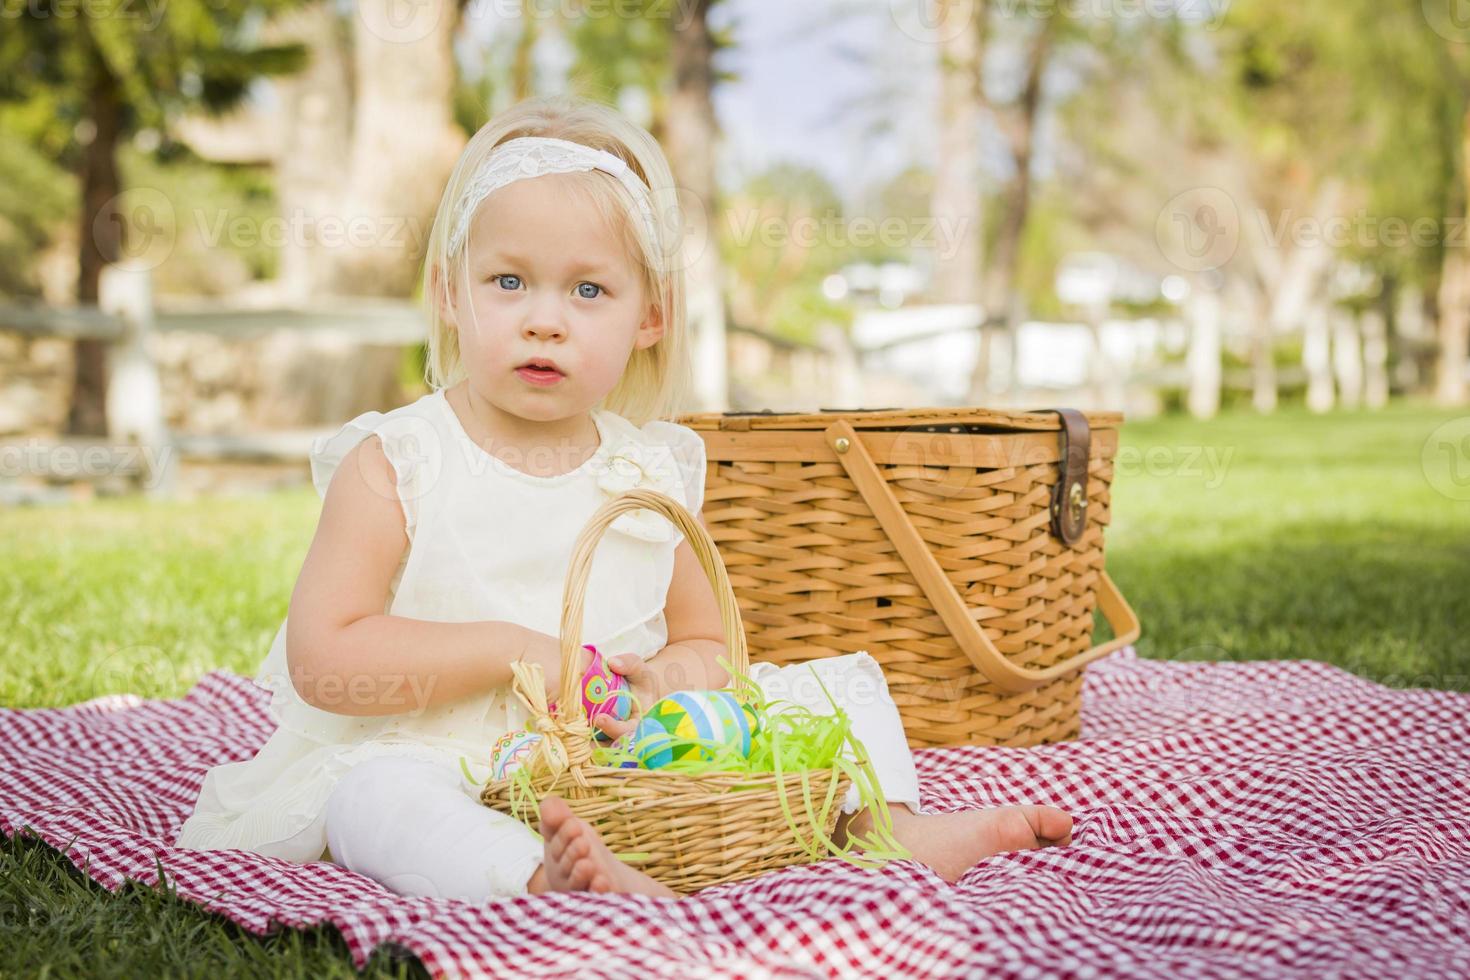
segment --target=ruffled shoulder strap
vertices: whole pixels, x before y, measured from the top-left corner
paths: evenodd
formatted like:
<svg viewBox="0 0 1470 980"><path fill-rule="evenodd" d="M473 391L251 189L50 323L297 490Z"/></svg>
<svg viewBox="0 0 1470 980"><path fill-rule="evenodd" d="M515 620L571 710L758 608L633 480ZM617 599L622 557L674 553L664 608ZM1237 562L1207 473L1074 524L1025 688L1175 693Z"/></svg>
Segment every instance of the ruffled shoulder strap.
<svg viewBox="0 0 1470 980"><path fill-rule="evenodd" d="M344 457L369 435L377 435L382 443L384 453L395 473L397 494L405 516L406 530L411 538L419 521L421 500L439 480L443 466L445 432L435 421L427 400L437 395L431 394L387 413L374 411L366 412L347 422L336 433L316 438L311 446L310 459L312 482L320 496L325 498L331 479Z"/></svg>
<svg viewBox="0 0 1470 980"><path fill-rule="evenodd" d="M602 415L604 433L612 440L596 482L606 497L611 498L636 487L655 489L684 504L696 516L702 503L704 481L704 449L702 439L687 427L660 420L653 420L640 427L614 412L604 411ZM678 537L673 525L663 517L650 511L640 510L621 515L610 527L649 541L672 541Z"/></svg>
<svg viewBox="0 0 1470 980"><path fill-rule="evenodd" d="M690 427L667 420L651 420L642 427L643 432L649 437L667 446L680 475L680 480L685 492L685 505L697 517L702 507L705 490L707 461L705 443L702 437Z"/></svg>

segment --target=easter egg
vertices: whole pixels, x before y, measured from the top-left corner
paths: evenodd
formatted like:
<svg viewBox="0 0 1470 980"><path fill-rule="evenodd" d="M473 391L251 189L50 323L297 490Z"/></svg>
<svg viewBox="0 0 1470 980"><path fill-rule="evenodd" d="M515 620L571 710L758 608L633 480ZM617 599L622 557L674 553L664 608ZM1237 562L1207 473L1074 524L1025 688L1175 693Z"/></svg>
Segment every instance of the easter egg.
<svg viewBox="0 0 1470 980"><path fill-rule="evenodd" d="M600 715L609 715L619 720L624 720L629 716L631 708L630 698L616 694L626 689L626 678L610 669L593 644L584 644L584 648L592 653L591 661L581 680L582 703L589 721ZM555 701L550 701L548 707L555 712Z"/></svg>
<svg viewBox="0 0 1470 980"><path fill-rule="evenodd" d="M543 737L538 733L522 730L517 730L503 733L493 745L491 752L492 779L498 781L506 778L527 761Z"/></svg>
<svg viewBox="0 0 1470 980"><path fill-rule="evenodd" d="M678 742L674 739L703 739L737 746L742 755L749 755L752 736L758 728L755 716L749 707L727 691L692 690L674 692L654 703L645 714L632 736L632 748L647 768L655 769L681 758L708 759L714 757L704 746Z"/></svg>

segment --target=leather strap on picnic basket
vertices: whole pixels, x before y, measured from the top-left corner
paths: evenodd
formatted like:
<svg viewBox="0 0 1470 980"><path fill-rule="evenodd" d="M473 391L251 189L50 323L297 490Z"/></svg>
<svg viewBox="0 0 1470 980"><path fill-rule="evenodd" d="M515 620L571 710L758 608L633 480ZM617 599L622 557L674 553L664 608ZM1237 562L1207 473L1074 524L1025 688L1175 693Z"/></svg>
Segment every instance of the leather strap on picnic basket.
<svg viewBox="0 0 1470 980"><path fill-rule="evenodd" d="M1114 634L1114 639L1039 670L1018 666L1001 653L972 616L965 601L933 555L878 468L854 427L842 418L824 429L825 439L953 637L977 670L1001 692L1022 693L1061 677L1136 640L1141 632L1137 617L1106 572L1100 570L1097 603ZM1086 485L1090 436L1085 416L1073 409L1058 409L1061 419L1062 473L1052 497L1052 531L1069 547L1080 537L1086 525Z"/></svg>

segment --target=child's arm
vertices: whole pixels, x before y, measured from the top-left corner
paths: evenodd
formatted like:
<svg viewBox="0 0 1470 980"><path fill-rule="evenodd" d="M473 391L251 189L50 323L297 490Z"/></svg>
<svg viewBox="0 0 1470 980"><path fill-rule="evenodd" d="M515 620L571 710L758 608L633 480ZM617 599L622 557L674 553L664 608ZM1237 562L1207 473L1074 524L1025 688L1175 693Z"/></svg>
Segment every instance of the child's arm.
<svg viewBox="0 0 1470 980"><path fill-rule="evenodd" d="M330 481L316 532L291 598L287 621L287 662L293 685L304 700L323 710L354 716L378 716L423 710L511 683L511 661L528 656L547 664L554 659L555 639L507 621L440 623L383 614L393 575L409 542L393 470L376 436L370 436L345 455Z"/></svg>
<svg viewBox="0 0 1470 980"><path fill-rule="evenodd" d="M729 658L719 604L712 586L689 542L683 539L676 548L673 572L665 604L668 643L646 664L656 676L656 694L660 697L675 690L714 689L725 686L731 680L728 673L717 661L718 657ZM702 526L705 522L702 515L697 515Z"/></svg>

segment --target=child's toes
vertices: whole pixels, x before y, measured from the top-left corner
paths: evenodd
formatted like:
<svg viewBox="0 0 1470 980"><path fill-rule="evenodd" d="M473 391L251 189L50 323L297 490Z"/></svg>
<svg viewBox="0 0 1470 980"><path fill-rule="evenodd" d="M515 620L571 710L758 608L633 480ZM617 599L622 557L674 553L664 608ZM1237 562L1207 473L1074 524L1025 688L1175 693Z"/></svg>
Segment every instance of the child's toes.
<svg viewBox="0 0 1470 980"><path fill-rule="evenodd" d="M569 877L573 888L579 890L594 890L594 883L599 874L599 869L594 861L585 857L573 863Z"/></svg>
<svg viewBox="0 0 1470 980"><path fill-rule="evenodd" d="M1034 832L1039 841L1050 843L1064 843L1069 840L1072 828L1072 818L1066 812L1055 807L1036 805L1029 808L1028 816Z"/></svg>
<svg viewBox="0 0 1470 980"><path fill-rule="evenodd" d="M555 834L573 814L564 800L556 796L549 796L541 802L539 809L541 828L541 832L544 837L549 837Z"/></svg>

